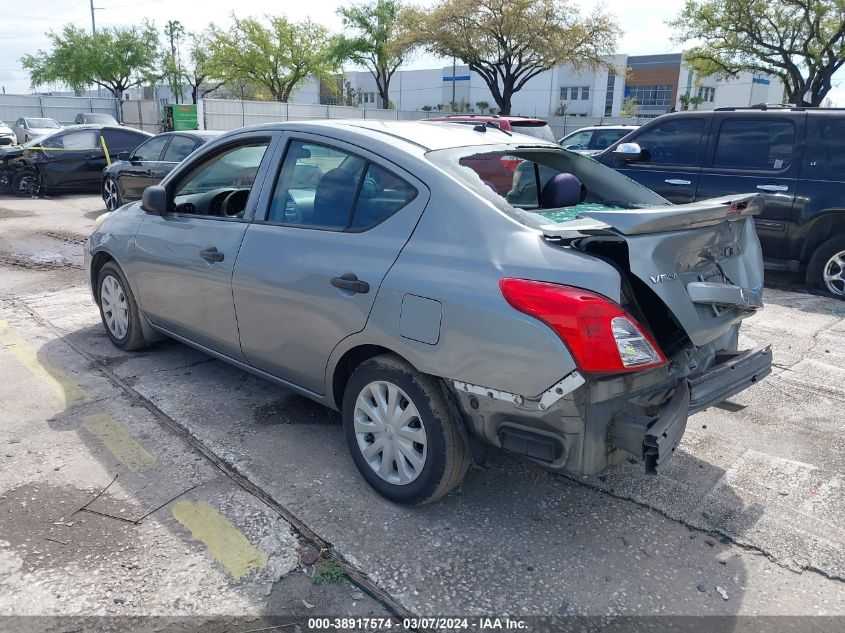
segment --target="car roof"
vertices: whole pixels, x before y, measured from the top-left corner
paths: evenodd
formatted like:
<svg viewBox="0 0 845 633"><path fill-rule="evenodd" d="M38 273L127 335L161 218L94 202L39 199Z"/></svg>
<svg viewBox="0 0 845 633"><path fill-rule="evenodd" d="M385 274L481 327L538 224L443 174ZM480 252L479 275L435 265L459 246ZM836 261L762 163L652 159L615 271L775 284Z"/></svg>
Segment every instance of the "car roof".
<svg viewBox="0 0 845 633"><path fill-rule="evenodd" d="M180 135L202 140L207 141L219 136L224 133L219 131L199 130L175 130L163 133L161 135L167 134L168 135Z"/></svg>
<svg viewBox="0 0 845 633"><path fill-rule="evenodd" d="M505 132L490 126L485 126L483 132L462 123L418 121L390 121L353 119L351 120L330 120L296 121L262 124L239 129L253 131L266 130L311 132L317 134L331 134L341 132L382 141L402 142L430 151L457 147L487 145L520 144L530 140L532 145L546 145L558 147L556 143L522 135L515 132Z"/></svg>
<svg viewBox="0 0 845 633"><path fill-rule="evenodd" d="M506 121L511 123L528 122L535 124L547 124L547 121L538 118L515 115L471 114L459 114L455 115L447 115L425 119L428 121L436 121L440 122L449 121L476 121L487 122Z"/></svg>

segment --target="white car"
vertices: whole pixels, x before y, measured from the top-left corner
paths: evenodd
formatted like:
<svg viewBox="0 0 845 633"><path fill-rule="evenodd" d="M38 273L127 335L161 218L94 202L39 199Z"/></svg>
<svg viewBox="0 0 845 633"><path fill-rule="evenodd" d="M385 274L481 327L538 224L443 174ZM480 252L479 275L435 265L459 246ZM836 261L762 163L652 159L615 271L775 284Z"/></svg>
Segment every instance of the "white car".
<svg viewBox="0 0 845 633"><path fill-rule="evenodd" d="M0 121L0 146L4 146L13 145L17 144L17 139L15 134L13 130L7 125L4 122Z"/></svg>
<svg viewBox="0 0 845 633"><path fill-rule="evenodd" d="M639 127L634 125L614 125L608 126L585 127L571 133L560 139L558 143L566 149L587 155L597 154Z"/></svg>
<svg viewBox="0 0 845 633"><path fill-rule="evenodd" d="M17 142L21 144L54 132L62 127L58 122L50 118L38 117L20 117L12 127L17 139Z"/></svg>

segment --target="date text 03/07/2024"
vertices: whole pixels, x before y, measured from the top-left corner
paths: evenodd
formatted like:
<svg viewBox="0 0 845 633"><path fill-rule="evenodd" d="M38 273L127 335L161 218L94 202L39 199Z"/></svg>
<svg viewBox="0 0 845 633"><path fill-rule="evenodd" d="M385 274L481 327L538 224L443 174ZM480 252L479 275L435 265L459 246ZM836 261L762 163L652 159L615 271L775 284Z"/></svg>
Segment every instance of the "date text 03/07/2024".
<svg viewBox="0 0 845 633"><path fill-rule="evenodd" d="M405 618L401 621L390 618L375 618L348 617L344 618L308 618L308 630L390 630L395 628L401 630L435 629L440 630L523 630L527 629L527 624L524 620L511 618L485 617L471 618L423 617Z"/></svg>

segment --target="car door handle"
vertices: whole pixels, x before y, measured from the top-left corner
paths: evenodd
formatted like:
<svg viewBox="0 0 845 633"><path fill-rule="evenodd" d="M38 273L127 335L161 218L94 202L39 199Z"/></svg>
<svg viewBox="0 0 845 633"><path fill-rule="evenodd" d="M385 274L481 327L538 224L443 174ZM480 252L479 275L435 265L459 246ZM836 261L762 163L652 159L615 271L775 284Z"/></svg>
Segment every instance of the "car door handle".
<svg viewBox="0 0 845 633"><path fill-rule="evenodd" d="M788 185L764 184L762 185L757 185L757 189L769 192L783 192L788 191Z"/></svg>
<svg viewBox="0 0 845 633"><path fill-rule="evenodd" d="M224 253L218 251L216 247L211 247L204 250L200 251L200 256L210 262L220 262L224 260Z"/></svg>
<svg viewBox="0 0 845 633"><path fill-rule="evenodd" d="M665 179L665 183L675 186L683 186L692 184L690 180L678 179Z"/></svg>
<svg viewBox="0 0 845 633"><path fill-rule="evenodd" d="M353 293L359 293L364 294L368 293L370 288L368 282L359 281L357 277L354 273L345 273L337 277L335 277L330 280L331 285L337 288L349 291Z"/></svg>

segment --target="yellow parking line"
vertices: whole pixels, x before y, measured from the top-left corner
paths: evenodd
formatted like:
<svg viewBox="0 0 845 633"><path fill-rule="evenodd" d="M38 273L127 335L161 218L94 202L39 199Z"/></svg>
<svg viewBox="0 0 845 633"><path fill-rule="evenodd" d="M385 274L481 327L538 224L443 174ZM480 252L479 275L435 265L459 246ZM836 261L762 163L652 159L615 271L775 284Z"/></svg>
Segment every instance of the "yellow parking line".
<svg viewBox="0 0 845 633"><path fill-rule="evenodd" d="M104 413L96 413L81 417L82 426L99 439L121 464L131 470L139 470L150 467L156 463L156 459L128 433L120 423L109 415Z"/></svg>
<svg viewBox="0 0 845 633"><path fill-rule="evenodd" d="M38 354L7 322L0 320L0 345L11 353L17 361L34 375L50 385L67 407L77 404L88 399L89 395L58 368L45 359L39 358Z"/></svg>
<svg viewBox="0 0 845 633"><path fill-rule="evenodd" d="M178 501L171 506L171 512L174 518L191 532L194 537L204 543L209 552L226 570L237 581L252 571L262 569L267 565L269 555L253 546L242 532L236 528L232 522L215 510L210 504L200 501Z"/></svg>

